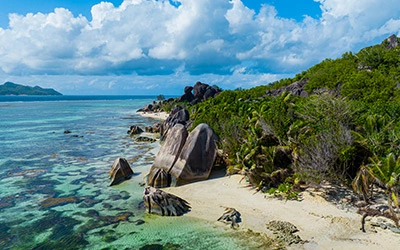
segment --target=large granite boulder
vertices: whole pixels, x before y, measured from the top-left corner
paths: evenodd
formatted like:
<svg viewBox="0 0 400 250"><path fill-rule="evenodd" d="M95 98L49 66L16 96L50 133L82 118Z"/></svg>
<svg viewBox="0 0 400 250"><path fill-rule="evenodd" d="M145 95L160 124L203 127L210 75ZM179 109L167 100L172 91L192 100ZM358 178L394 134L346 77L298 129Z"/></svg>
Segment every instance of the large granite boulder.
<svg viewBox="0 0 400 250"><path fill-rule="evenodd" d="M216 135L208 125L203 123L197 126L189 135L181 151L177 160L169 172L171 175L171 185L176 186L199 180L207 180L210 174L217 154L216 143L218 139Z"/></svg>
<svg viewBox="0 0 400 250"><path fill-rule="evenodd" d="M171 128L172 128L177 124L187 125L185 124L190 120L190 115L188 111L184 109L178 109L178 111L177 112L175 108L174 109L169 116L164 122L161 128L161 132L160 130L161 135L161 139L163 142L166 138L167 134Z"/></svg>
<svg viewBox="0 0 400 250"><path fill-rule="evenodd" d="M196 82L196 84L194 86L194 97L197 99L203 100L204 95L209 87L211 87L207 84L202 83L200 82Z"/></svg>
<svg viewBox="0 0 400 250"><path fill-rule="evenodd" d="M178 98L178 102L184 102L186 101L190 103L194 98L193 92L192 94L193 87L189 86L186 86L184 90L184 94Z"/></svg>
<svg viewBox="0 0 400 250"><path fill-rule="evenodd" d="M152 187L146 187L143 194L143 200L148 212L149 213L156 214L164 216L180 216L189 211L191 207L187 201L181 198L174 195Z"/></svg>
<svg viewBox="0 0 400 250"><path fill-rule="evenodd" d="M109 173L109 176L111 180L110 186L119 184L120 183L128 179L130 179L133 174L133 172L128 162L125 158L117 158L114 162Z"/></svg>
<svg viewBox="0 0 400 250"><path fill-rule="evenodd" d="M166 187L170 185L170 179L169 172L175 163L185 143L188 136L188 132L183 124L176 124L168 133L165 141L157 155L151 168L148 177L148 185L156 187Z"/></svg>

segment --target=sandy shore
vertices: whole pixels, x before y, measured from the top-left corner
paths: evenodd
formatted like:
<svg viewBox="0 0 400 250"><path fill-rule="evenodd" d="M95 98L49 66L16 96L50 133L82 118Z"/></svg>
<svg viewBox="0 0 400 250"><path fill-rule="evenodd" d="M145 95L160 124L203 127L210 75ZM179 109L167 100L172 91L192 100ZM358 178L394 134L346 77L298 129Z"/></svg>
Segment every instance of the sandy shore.
<svg viewBox="0 0 400 250"><path fill-rule="evenodd" d="M287 221L295 225L299 230L298 234L302 239L308 242L303 245L291 245L288 249L378 249L383 250L400 249L400 235L380 228L373 229L368 221L366 225L367 232L363 233L360 229L361 215L357 214L355 210L347 211L327 201L316 192L306 191L302 193L302 201L287 201L269 197L247 186L241 175L214 177L206 181L198 182L179 187L164 188L164 190L187 200L191 204L192 210L184 216L192 216L221 224L217 220L224 211L224 207L233 207L241 213L242 221L240 225L240 230L250 230L272 234L266 228L266 224L273 220ZM373 222L382 218L372 218Z"/></svg>
<svg viewBox="0 0 400 250"><path fill-rule="evenodd" d="M245 230L250 229L257 232L261 232L273 235L266 227L266 224L274 220L291 222L299 229L298 235L307 243L301 245L292 245L287 249L360 249L364 250L369 249L390 250L400 249L400 235L378 227L374 228L370 225L372 221L382 220L386 223L394 223L384 218L373 218L367 219L366 228L367 232L363 233L360 229L361 223L361 217L354 208L341 208L323 198L324 191L309 189L301 194L301 201L289 201L272 198L249 187L240 175L224 176L224 173L218 172L212 174L209 180L198 182L178 187L163 188L163 190L176 195L188 201L192 208L190 212L184 215L206 220L221 225L222 223L217 221L224 211L224 207L233 207L241 213L242 221L238 230ZM142 114L157 119L166 119L167 114L153 113Z"/></svg>
<svg viewBox="0 0 400 250"><path fill-rule="evenodd" d="M162 120L166 120L169 114L165 112L137 112L137 114L142 115L140 116L146 117Z"/></svg>

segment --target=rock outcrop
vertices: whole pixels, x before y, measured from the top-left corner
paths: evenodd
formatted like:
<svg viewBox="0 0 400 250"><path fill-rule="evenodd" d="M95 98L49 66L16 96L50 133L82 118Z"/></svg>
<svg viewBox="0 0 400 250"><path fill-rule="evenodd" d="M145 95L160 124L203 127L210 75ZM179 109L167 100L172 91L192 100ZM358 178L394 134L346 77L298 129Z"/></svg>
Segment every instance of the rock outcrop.
<svg viewBox="0 0 400 250"><path fill-rule="evenodd" d="M388 45L385 47L388 49L392 49L398 46L399 46L399 42L397 36L395 34L391 35L388 39L387 37L387 41Z"/></svg>
<svg viewBox="0 0 400 250"><path fill-rule="evenodd" d="M171 183L172 186L176 186L199 180L206 180L210 175L217 153L216 143L218 139L214 132L208 125L203 123L197 126L189 135L174 166L171 168L170 173L172 178Z"/></svg>
<svg viewBox="0 0 400 250"><path fill-rule="evenodd" d="M151 126L147 126L145 127L145 131L149 133L160 133L162 125L162 123L156 123Z"/></svg>
<svg viewBox="0 0 400 250"><path fill-rule="evenodd" d="M143 200L148 212L149 213L156 214L164 216L180 216L189 211L191 207L187 201L181 198L174 195L152 187L146 187L143 194Z"/></svg>
<svg viewBox="0 0 400 250"><path fill-rule="evenodd" d="M158 153L150 170L148 177L148 185L156 187L165 187L170 186L171 180L169 172L175 163L185 143L188 136L188 132L183 124L176 124L169 132L165 141L163 145Z"/></svg>
<svg viewBox="0 0 400 250"><path fill-rule="evenodd" d="M148 185L156 187L178 186L195 181L208 179L212 169L217 153L216 142L218 139L212 129L206 124L200 124L188 135L186 128L181 124L176 124L170 131L165 142L156 157L153 165L150 170L147 181Z"/></svg>
<svg viewBox="0 0 400 250"><path fill-rule="evenodd" d="M161 127L160 134L161 132L161 140L164 141L170 129L174 127L177 124L181 124L185 126L187 125L187 123L190 119L190 115L188 111L178 106L176 106L171 112L169 116L164 122Z"/></svg>
<svg viewBox="0 0 400 250"><path fill-rule="evenodd" d="M128 179L130 179L133 174L133 172L128 162L125 158L117 158L114 162L109 173L109 176L111 180L110 186L119 184L120 183Z"/></svg>
<svg viewBox="0 0 400 250"><path fill-rule="evenodd" d="M131 126L130 126L129 130L126 132L130 135L134 135L139 134L143 132L144 132L141 128L135 125Z"/></svg>
<svg viewBox="0 0 400 250"><path fill-rule="evenodd" d="M272 90L268 90L266 93L267 96L278 96L285 92L291 93L293 95L304 97L308 97L309 94L305 91L304 87L308 82L308 80L300 80L302 81L297 81L289 85L278 89Z"/></svg>
<svg viewBox="0 0 400 250"><path fill-rule="evenodd" d="M214 88L215 87L210 86L207 84L199 82L196 82L193 89L194 93L194 99L191 103L192 105L200 102L212 97L215 97L219 92L220 91Z"/></svg>
<svg viewBox="0 0 400 250"><path fill-rule="evenodd" d="M231 225L231 228L236 228L240 226L237 224L241 222L241 215L236 209L232 208L226 207L224 212L222 216L218 219L218 221L222 221Z"/></svg>
<svg viewBox="0 0 400 250"><path fill-rule="evenodd" d="M182 96L178 98L178 102L185 102L185 101L190 103L191 102L193 101L194 97L193 92L192 94L193 87L189 86L186 86L184 90L184 94Z"/></svg>

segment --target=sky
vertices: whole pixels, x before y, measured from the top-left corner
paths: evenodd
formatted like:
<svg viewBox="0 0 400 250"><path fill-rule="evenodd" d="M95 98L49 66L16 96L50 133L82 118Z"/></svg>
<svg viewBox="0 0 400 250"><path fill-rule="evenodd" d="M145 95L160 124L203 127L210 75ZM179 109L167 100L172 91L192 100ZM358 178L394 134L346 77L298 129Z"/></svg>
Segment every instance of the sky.
<svg viewBox="0 0 400 250"><path fill-rule="evenodd" d="M183 88L198 81L218 86L224 89L249 88L259 85L264 85L283 78L292 77L296 74L327 58L337 58L347 51L358 52L361 48L379 43L394 33L400 37L400 9L396 0L280 0L105 0L0 0L0 83L10 81L21 84L55 89L63 94L74 95L84 94L165 95L178 95L183 93Z"/></svg>

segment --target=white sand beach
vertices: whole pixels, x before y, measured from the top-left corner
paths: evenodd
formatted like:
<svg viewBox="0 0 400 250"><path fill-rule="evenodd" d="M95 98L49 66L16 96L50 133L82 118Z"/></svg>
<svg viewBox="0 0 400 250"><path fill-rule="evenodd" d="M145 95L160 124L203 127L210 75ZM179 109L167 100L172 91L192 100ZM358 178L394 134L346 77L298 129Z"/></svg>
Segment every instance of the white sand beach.
<svg viewBox="0 0 400 250"><path fill-rule="evenodd" d="M297 234L307 243L288 246L288 249L341 249L364 250L368 249L391 250L400 249L400 235L389 230L371 226L371 222L382 221L393 224L389 219L378 217L367 217L366 230L364 234L360 229L362 216L356 212L356 208L349 206L340 207L332 202L328 202L325 198L326 192L322 189L309 188L301 194L301 201L281 200L256 191L248 185L241 175L225 176L223 172L215 171L208 180L193 183L177 187L163 188L163 190L178 196L188 201L192 208L190 212L184 215L209 221L221 225L217 220L224 212L225 207L232 207L240 212L242 221L239 225L239 230L247 231L249 228L253 231L274 235L266 228L266 224L273 220L290 222L298 228ZM152 113L155 118L165 117L160 114Z"/></svg>
<svg viewBox="0 0 400 250"><path fill-rule="evenodd" d="M137 112L137 114L142 115L140 116L147 117L161 120L165 120L167 119L169 114L165 112Z"/></svg>
<svg viewBox="0 0 400 250"><path fill-rule="evenodd" d="M289 249L366 249L394 250L400 248L400 235L380 228L371 228L370 222L366 222L366 234L360 230L361 222L361 216L355 210L349 211L342 209L327 201L317 192L306 191L302 193L302 201L289 201L272 198L249 187L240 175L227 176L212 178L206 181L198 182L177 187L164 188L164 190L185 199L190 203L192 210L184 216L190 216L216 222L224 211L224 207L232 207L238 210L241 214L240 230L250 230L271 234L266 227L267 223L274 220L287 221L295 225L299 230L298 234L302 239L308 242L303 245L291 245ZM375 221L380 218L371 218Z"/></svg>

